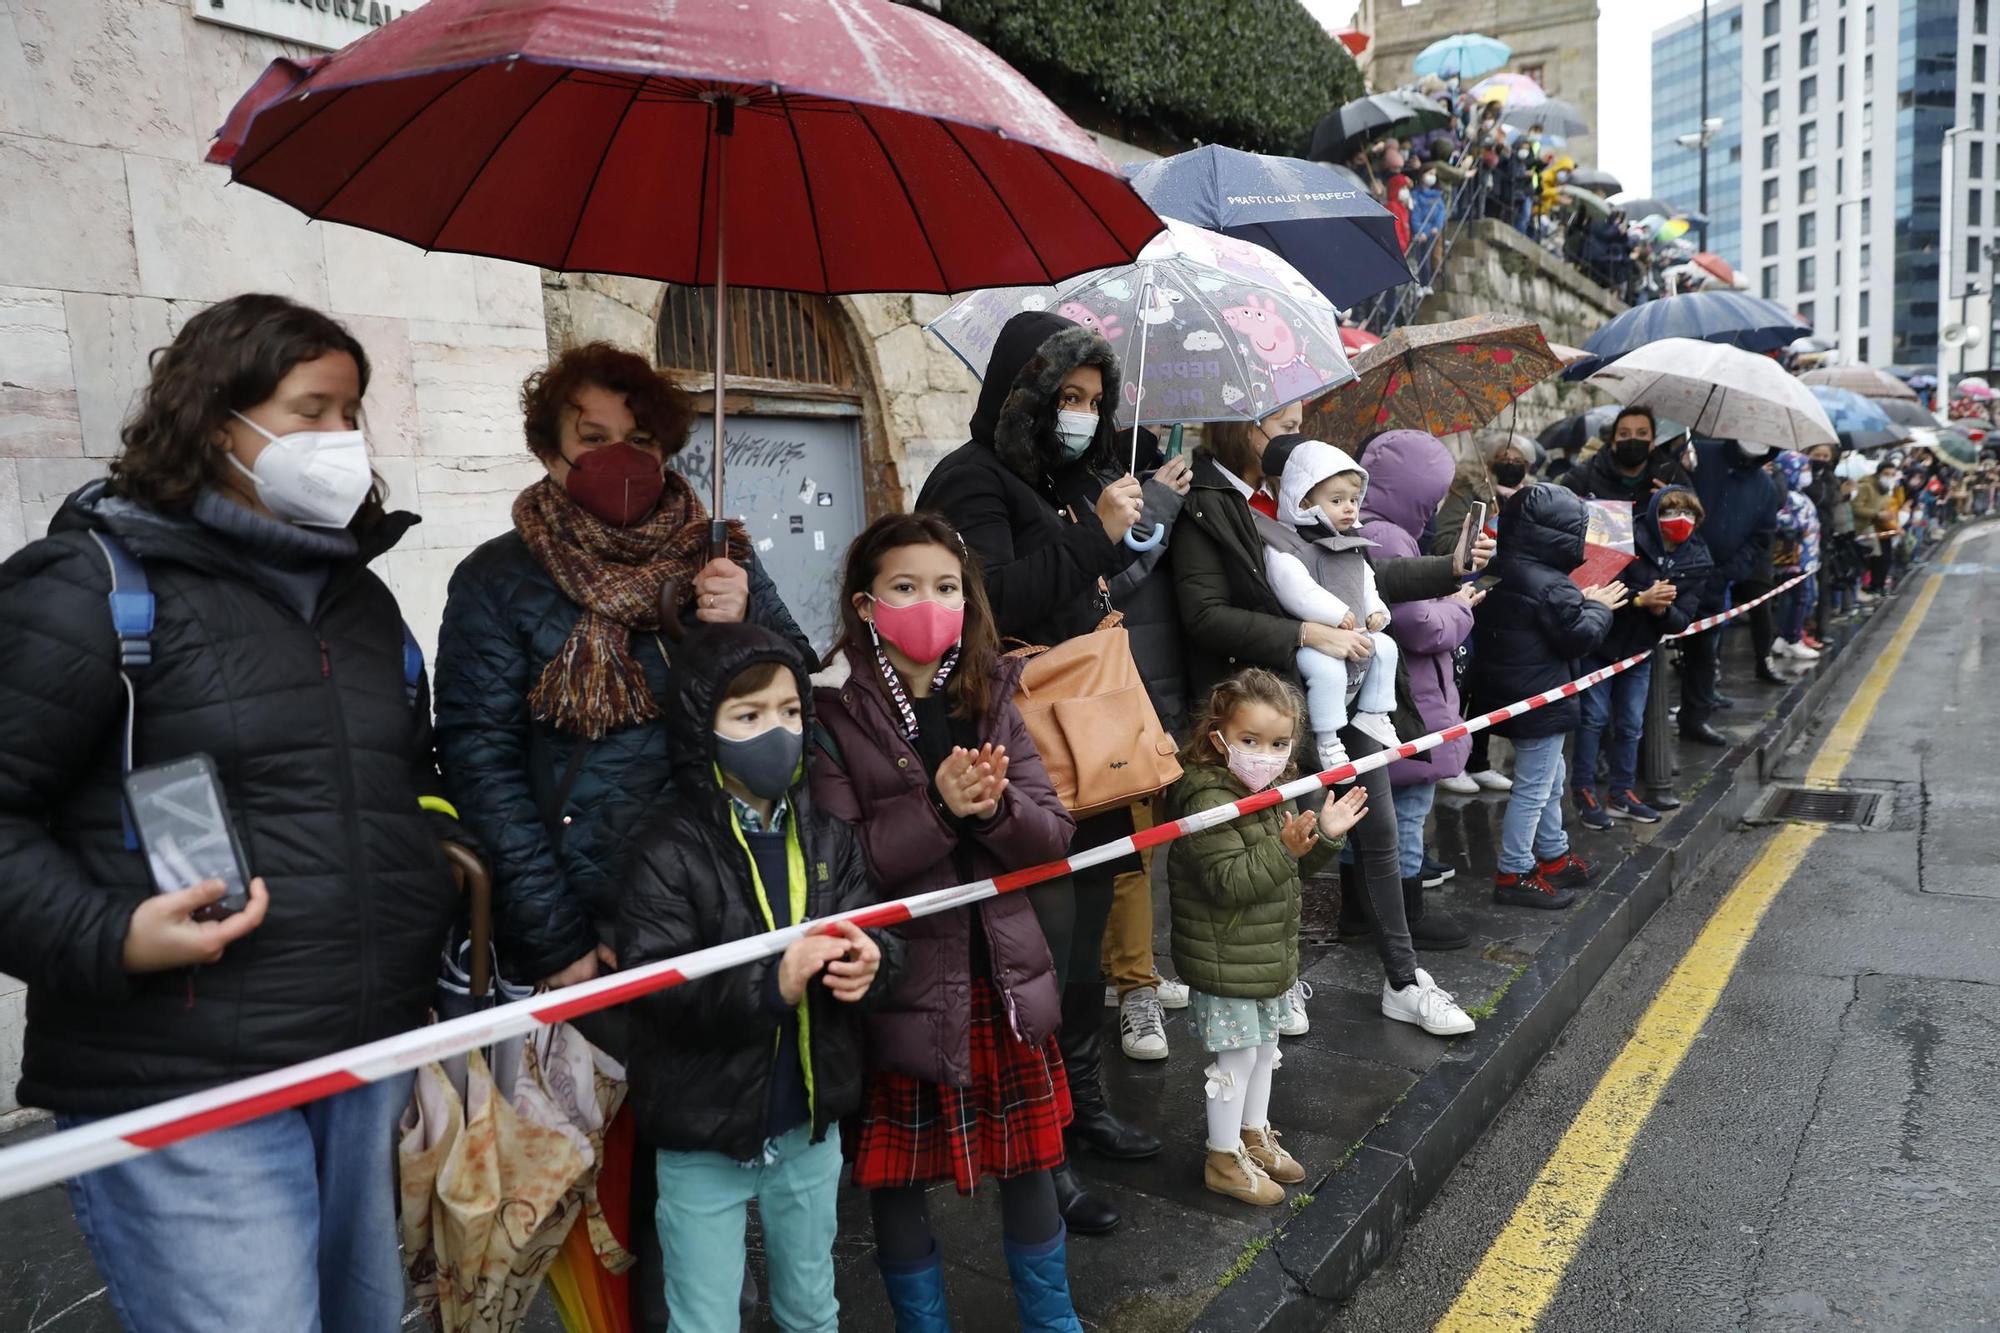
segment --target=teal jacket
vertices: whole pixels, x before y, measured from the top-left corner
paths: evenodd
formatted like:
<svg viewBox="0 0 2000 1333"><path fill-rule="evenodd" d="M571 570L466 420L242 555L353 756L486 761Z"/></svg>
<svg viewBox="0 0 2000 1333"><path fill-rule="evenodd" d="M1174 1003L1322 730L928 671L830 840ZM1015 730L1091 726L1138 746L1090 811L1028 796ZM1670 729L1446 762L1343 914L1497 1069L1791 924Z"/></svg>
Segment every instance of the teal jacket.
<svg viewBox="0 0 2000 1333"><path fill-rule="evenodd" d="M1281 996L1298 978L1302 877L1315 874L1335 858L1342 842L1322 839L1302 860L1294 860L1280 840L1280 830L1295 806L1287 801L1171 844L1168 872L1172 929L1171 955L1179 977L1192 988L1217 997L1259 999ZM1178 819L1244 798L1246 792L1222 764L1197 764L1190 766L1166 796L1170 817Z"/></svg>

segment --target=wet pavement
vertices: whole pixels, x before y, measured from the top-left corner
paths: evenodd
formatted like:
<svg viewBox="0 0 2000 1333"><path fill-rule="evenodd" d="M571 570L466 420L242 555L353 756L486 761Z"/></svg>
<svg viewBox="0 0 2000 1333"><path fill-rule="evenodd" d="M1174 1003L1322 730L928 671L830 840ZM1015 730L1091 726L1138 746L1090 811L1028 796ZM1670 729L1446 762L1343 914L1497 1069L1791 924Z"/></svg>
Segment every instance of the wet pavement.
<svg viewBox="0 0 2000 1333"><path fill-rule="evenodd" d="M1105 1009L1108 1082L1113 1108L1167 1140L1160 1157L1136 1164L1081 1157L1080 1170L1124 1212L1124 1224L1108 1238L1073 1238L1069 1248L1073 1293L1086 1326L1142 1333L1184 1329L1375 1126L1391 1116L1405 1093L1449 1048L1449 1043L1379 1016L1380 969L1370 942L1334 943L1330 899L1310 903L1303 953L1306 980L1314 987L1309 1034L1286 1041L1270 1114L1309 1174L1285 1207L1259 1210L1212 1194L1203 1187L1203 1055L1183 1014L1168 1013L1169 1060L1135 1063L1118 1053L1116 1011ZM1422 955L1422 964L1476 1016L1491 1004L1569 915L1493 906L1489 894L1504 793L1475 797L1439 796L1433 818L1433 852L1459 868L1458 877L1429 898L1465 919L1474 937L1467 950ZM0 1330L92 1333L117 1327L58 1188L0 1205ZM967 1333L1018 1328L1000 1246L997 1192L964 1199L941 1187L930 1198L957 1327ZM836 1257L843 1327L880 1330L893 1323L872 1258L865 1197L845 1189ZM1785 691L1752 681L1746 631L1726 635L1724 684L1739 706L1715 717L1723 731L1745 738L1763 724ZM1674 836L1674 816L1656 827L1620 824L1606 834L1571 826L1574 847L1607 877L1639 841ZM1697 781L1723 752L1684 746L1681 786ZM1155 884L1159 958L1167 964L1164 880ZM531 1333L548 1333L560 1327L543 1299L524 1327ZM1494 757L1505 766L1505 741L1495 741ZM1417 1327L1400 1321L1355 1327ZM760 1258L753 1226L752 1263Z"/></svg>

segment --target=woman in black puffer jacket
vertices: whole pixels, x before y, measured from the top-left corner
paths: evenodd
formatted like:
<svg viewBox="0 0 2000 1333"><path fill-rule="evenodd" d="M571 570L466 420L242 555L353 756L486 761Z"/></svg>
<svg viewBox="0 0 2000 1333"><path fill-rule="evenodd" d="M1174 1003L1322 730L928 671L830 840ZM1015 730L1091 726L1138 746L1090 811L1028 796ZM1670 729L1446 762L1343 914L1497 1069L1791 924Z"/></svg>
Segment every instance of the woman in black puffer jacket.
<svg viewBox="0 0 2000 1333"><path fill-rule="evenodd" d="M384 512L357 423L369 365L360 344L335 321L277 296L238 296L195 315L161 354L110 476L70 496L50 530L0 566L0 968L30 985L22 1102L56 1110L63 1128L324 1055L424 1023L456 893L420 797L436 792L421 678L410 676L397 602L368 566L416 521ZM396 1237L393 1133L410 1085L402 1075L208 1134L71 1180L72 1204L122 1320L162 1328L395 1328L404 1306ZM213 759L253 884L247 909L214 922L191 919L222 887L157 886L121 822L121 742L129 725L132 763L141 768L204 753ZM107 601L111 583L104 541L136 560L155 601L149 662L129 664L130 705Z"/></svg>

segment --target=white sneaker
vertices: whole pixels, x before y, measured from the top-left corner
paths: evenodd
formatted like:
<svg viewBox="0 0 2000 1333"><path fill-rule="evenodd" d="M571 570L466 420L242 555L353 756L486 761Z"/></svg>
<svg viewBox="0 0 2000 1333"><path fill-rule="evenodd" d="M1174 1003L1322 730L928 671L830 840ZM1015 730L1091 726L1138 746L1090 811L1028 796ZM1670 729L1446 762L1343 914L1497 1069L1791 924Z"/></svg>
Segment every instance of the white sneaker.
<svg viewBox="0 0 2000 1333"><path fill-rule="evenodd" d="M1414 985L1396 991L1385 979L1381 997L1381 1012L1386 1018L1419 1026L1432 1035L1443 1036L1462 1035L1474 1031L1474 1021L1457 1005L1451 994L1440 989L1424 969L1418 968Z"/></svg>
<svg viewBox="0 0 2000 1333"><path fill-rule="evenodd" d="M1385 747L1393 749L1402 745L1403 741L1397 733L1389 716L1384 713L1361 712L1355 715L1352 720L1353 727Z"/></svg>
<svg viewBox="0 0 2000 1333"><path fill-rule="evenodd" d="M1305 1035L1311 1030L1304 1003L1313 994L1311 986L1301 979L1284 995L1289 1007L1287 1015L1280 1023L1278 1029L1280 1036L1293 1037Z"/></svg>
<svg viewBox="0 0 2000 1333"><path fill-rule="evenodd" d="M1780 638L1773 641L1772 655L1803 661L1814 661L1820 658L1819 652L1801 643L1797 643Z"/></svg>
<svg viewBox="0 0 2000 1333"><path fill-rule="evenodd" d="M1350 760L1341 742L1336 738L1318 740L1316 747L1321 772L1329 771L1347 764Z"/></svg>
<svg viewBox="0 0 2000 1333"><path fill-rule="evenodd" d="M1152 987L1139 987L1125 994L1120 1005L1121 1044L1126 1057L1138 1060L1164 1060L1169 1054L1162 1010L1156 990Z"/></svg>
<svg viewBox="0 0 2000 1333"><path fill-rule="evenodd" d="M1512 781L1504 775L1490 768L1466 775L1481 789L1491 791L1511 791L1513 787Z"/></svg>
<svg viewBox="0 0 2000 1333"><path fill-rule="evenodd" d="M1187 1008L1190 1003L1190 991L1187 985L1177 980L1161 978L1157 983L1156 989L1161 1007L1167 1010L1178 1010Z"/></svg>
<svg viewBox="0 0 2000 1333"><path fill-rule="evenodd" d="M1456 795L1477 795L1482 789L1479 783L1470 776L1461 772L1451 777L1439 780L1437 784L1439 790Z"/></svg>

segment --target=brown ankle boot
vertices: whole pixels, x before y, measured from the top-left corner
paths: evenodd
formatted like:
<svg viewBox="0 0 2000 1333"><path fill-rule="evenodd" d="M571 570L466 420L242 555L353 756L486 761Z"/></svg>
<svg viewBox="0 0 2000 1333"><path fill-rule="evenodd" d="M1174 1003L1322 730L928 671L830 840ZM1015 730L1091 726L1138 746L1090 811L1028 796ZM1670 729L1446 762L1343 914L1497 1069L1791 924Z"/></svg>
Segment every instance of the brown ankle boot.
<svg viewBox="0 0 2000 1333"><path fill-rule="evenodd" d="M1204 1173L1206 1188L1252 1205L1268 1207L1282 1203L1286 1196L1283 1188L1268 1176L1241 1147L1234 1151L1219 1151L1211 1148L1207 1155Z"/></svg>
<svg viewBox="0 0 2000 1333"><path fill-rule="evenodd" d="M1278 1143L1278 1131L1268 1125L1261 1127L1246 1126L1240 1131L1247 1155L1274 1181L1283 1184L1296 1184L1305 1180L1305 1168Z"/></svg>

